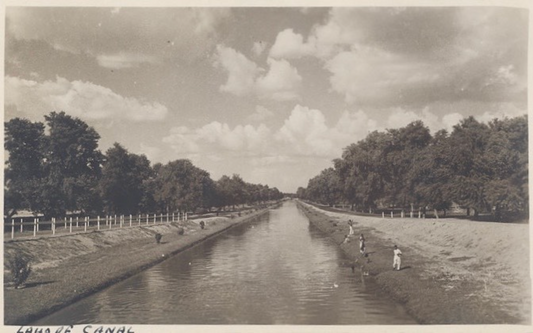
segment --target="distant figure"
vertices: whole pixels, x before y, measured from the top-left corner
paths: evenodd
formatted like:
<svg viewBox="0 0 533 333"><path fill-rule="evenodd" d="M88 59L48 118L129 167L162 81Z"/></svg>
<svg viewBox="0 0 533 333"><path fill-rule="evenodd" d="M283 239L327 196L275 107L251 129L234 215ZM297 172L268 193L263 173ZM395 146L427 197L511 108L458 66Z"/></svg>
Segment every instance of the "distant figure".
<svg viewBox="0 0 533 333"><path fill-rule="evenodd" d="M354 235L355 233L353 227L353 223L350 219L348 222L349 228L349 232L348 237L350 237Z"/></svg>
<svg viewBox="0 0 533 333"><path fill-rule="evenodd" d="M201 221L200 224L201 229L204 229L205 227L205 222L203 221Z"/></svg>
<svg viewBox="0 0 533 333"><path fill-rule="evenodd" d="M156 233L155 236L155 237L157 244L160 244L161 238L162 240L162 235L160 233Z"/></svg>
<svg viewBox="0 0 533 333"><path fill-rule="evenodd" d="M393 266L393 270L398 270L398 272L401 268L401 258L402 254L401 250L396 246L398 245L394 245L394 249L393 254L394 252ZM397 266L397 269L396 268Z"/></svg>
<svg viewBox="0 0 533 333"><path fill-rule="evenodd" d="M366 254L366 252L365 239L363 234L361 234L359 238L360 242L360 253L365 256Z"/></svg>

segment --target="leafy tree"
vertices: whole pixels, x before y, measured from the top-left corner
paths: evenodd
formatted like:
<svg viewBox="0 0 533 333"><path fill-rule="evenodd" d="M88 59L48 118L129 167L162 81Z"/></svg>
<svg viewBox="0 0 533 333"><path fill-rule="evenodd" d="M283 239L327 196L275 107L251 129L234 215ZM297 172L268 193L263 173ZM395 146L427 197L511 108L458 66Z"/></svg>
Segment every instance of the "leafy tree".
<svg viewBox="0 0 533 333"><path fill-rule="evenodd" d="M450 184L453 174L449 166L450 161L453 157L453 151L448 143L448 134L444 129L436 133L427 147L414 157L412 167L408 174L410 181L412 193L414 194L412 203L419 207L423 207L430 206L435 209L444 211L444 215L446 215L446 211L452 205Z"/></svg>
<svg viewBox="0 0 533 333"><path fill-rule="evenodd" d="M484 185L489 180L490 168L486 162L484 154L489 135L489 127L485 124L478 122L474 117L470 117L463 120L455 126L447 142L453 150L453 156L448 162L453 174L450 184L450 189L453 200L463 206L474 209L474 215L477 216L480 211L488 210L488 205L484 193Z"/></svg>
<svg viewBox="0 0 533 333"><path fill-rule="evenodd" d="M147 181L152 174L149 160L143 155L136 155L130 153L118 143L115 143L113 147L106 152L106 159L102 171L102 176L99 183L100 193L104 203L107 212L117 214L134 214L140 212L147 188Z"/></svg>
<svg viewBox="0 0 533 333"><path fill-rule="evenodd" d="M43 176L43 165L44 155L42 150L44 138L44 126L41 122L33 123L25 119L15 118L5 123L5 138L4 145L8 155L5 171L5 187L4 210L9 217L16 213L17 209L26 208L31 210L36 209L38 192L37 188Z"/></svg>
<svg viewBox="0 0 533 333"><path fill-rule="evenodd" d="M207 172L194 166L190 161L182 159L170 162L166 165L160 167L156 176L156 188L154 196L158 205L168 212L180 210L194 210L201 207L208 208L212 206L215 193L215 185Z"/></svg>
<svg viewBox="0 0 533 333"><path fill-rule="evenodd" d="M62 112L58 113L54 112L44 118L49 128L49 134L46 138L44 145L44 153L46 157L44 165L43 192L58 191L53 196L53 200L44 197L38 210L48 217L62 215L66 210L99 211L99 197L96 189L101 172L101 167L103 156L98 149L98 141L100 137L96 131L78 118L74 118Z"/></svg>

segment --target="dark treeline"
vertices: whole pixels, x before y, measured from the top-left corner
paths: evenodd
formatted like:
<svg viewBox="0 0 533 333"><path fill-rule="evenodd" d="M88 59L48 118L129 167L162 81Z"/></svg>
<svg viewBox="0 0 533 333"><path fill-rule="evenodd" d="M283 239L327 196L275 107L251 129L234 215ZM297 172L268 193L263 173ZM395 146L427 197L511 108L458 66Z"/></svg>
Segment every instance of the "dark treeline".
<svg viewBox="0 0 533 333"><path fill-rule="evenodd" d="M105 214L170 213L180 211L195 211L215 208L222 209L236 205L261 203L270 200L280 199L283 195L277 188L270 188L266 185L246 183L239 175L224 176L217 181L211 179L209 173L193 165L189 160L181 159L164 164L157 163L152 166L146 156L129 153L124 147L117 143L103 154L98 149L99 134L80 119L61 113L52 112L45 117L45 123L16 118L5 123L5 149L9 155L5 166L4 211L6 216L11 218L18 210L27 209L34 213L43 214L46 218L63 216L71 211L88 215Z"/></svg>
<svg viewBox="0 0 533 333"><path fill-rule="evenodd" d="M513 219L528 216L528 129L527 116L501 120L495 119L487 124L479 122L471 116L455 125L450 135L443 129L432 136L428 128L420 121L413 122L403 128L371 133L364 139L345 148L342 157L333 161L333 167L323 170L321 174L309 180L307 188L299 188L297 192L298 197L329 205L338 204L349 204L352 209L368 211L385 208L395 208L407 210L430 209L445 212L454 204L464 208L468 214L492 213L496 219Z"/></svg>

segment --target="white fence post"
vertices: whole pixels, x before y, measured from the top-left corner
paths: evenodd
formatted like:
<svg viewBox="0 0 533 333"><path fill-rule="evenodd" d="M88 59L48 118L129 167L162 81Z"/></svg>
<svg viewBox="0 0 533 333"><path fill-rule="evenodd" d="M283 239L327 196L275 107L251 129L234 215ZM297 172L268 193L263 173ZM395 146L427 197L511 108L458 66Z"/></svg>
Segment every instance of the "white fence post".
<svg viewBox="0 0 533 333"><path fill-rule="evenodd" d="M16 220L12 219L12 228L11 235L11 239L14 239L14 233L15 225L15 221Z"/></svg>
<svg viewBox="0 0 533 333"><path fill-rule="evenodd" d="M20 222L20 233L23 233L23 221L24 221L21 217Z"/></svg>
<svg viewBox="0 0 533 333"><path fill-rule="evenodd" d="M39 232L39 221L40 221L38 217L37 219L37 232Z"/></svg>
<svg viewBox="0 0 533 333"><path fill-rule="evenodd" d="M109 229L113 228L112 227L112 216L109 216Z"/></svg>
<svg viewBox="0 0 533 333"><path fill-rule="evenodd" d="M33 236L36 237L37 220L35 217L34 220L34 225L33 232Z"/></svg>
<svg viewBox="0 0 533 333"><path fill-rule="evenodd" d="M410 218L413 218L413 211L411 211L410 214Z"/></svg>
<svg viewBox="0 0 533 333"><path fill-rule="evenodd" d="M85 219L84 232L87 232L87 227L88 217L85 217Z"/></svg>
<svg viewBox="0 0 533 333"><path fill-rule="evenodd" d="M138 217L138 224L140 227L141 223L141 216L143 215L139 214Z"/></svg>
<svg viewBox="0 0 533 333"><path fill-rule="evenodd" d="M391 211L391 218L395 217L393 215L393 211Z"/></svg>
<svg viewBox="0 0 533 333"><path fill-rule="evenodd" d="M421 216L421 211L418 211L418 217L420 220Z"/></svg>
<svg viewBox="0 0 533 333"><path fill-rule="evenodd" d="M132 224L132 216L130 213L129 218L129 225L131 228Z"/></svg>
<svg viewBox="0 0 533 333"><path fill-rule="evenodd" d="M79 219L77 215L76 218L76 228L79 228Z"/></svg>
<svg viewBox="0 0 533 333"><path fill-rule="evenodd" d="M72 233L72 217L70 217L70 233Z"/></svg>
<svg viewBox="0 0 533 333"><path fill-rule="evenodd" d="M404 212L402 209L401 214L401 218L404 218Z"/></svg>
<svg viewBox="0 0 533 333"><path fill-rule="evenodd" d="M55 235L55 225L56 219L54 218L52 218L52 234Z"/></svg>
<svg viewBox="0 0 533 333"><path fill-rule="evenodd" d="M100 230L100 216L97 216L97 230Z"/></svg>
<svg viewBox="0 0 533 333"><path fill-rule="evenodd" d="M384 212L382 212L382 218L386 217L385 216Z"/></svg>
<svg viewBox="0 0 533 333"><path fill-rule="evenodd" d="M176 221L175 220L175 213L172 213L172 222Z"/></svg>

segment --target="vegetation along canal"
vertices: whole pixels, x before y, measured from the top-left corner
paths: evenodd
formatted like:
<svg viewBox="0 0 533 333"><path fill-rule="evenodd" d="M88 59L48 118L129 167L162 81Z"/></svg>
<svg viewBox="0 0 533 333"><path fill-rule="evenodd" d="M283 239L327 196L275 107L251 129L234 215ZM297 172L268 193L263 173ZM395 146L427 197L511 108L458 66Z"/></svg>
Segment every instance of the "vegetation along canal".
<svg viewBox="0 0 533 333"><path fill-rule="evenodd" d="M332 240L314 228L292 202L286 202L281 208L273 210L256 221L234 228L216 238L211 239L137 275L89 297L40 320L36 324L45 325L97 323L116 324L120 323L137 324L415 324L402 307L381 294L369 278L357 270L353 273L350 267L345 264L348 260Z"/></svg>

